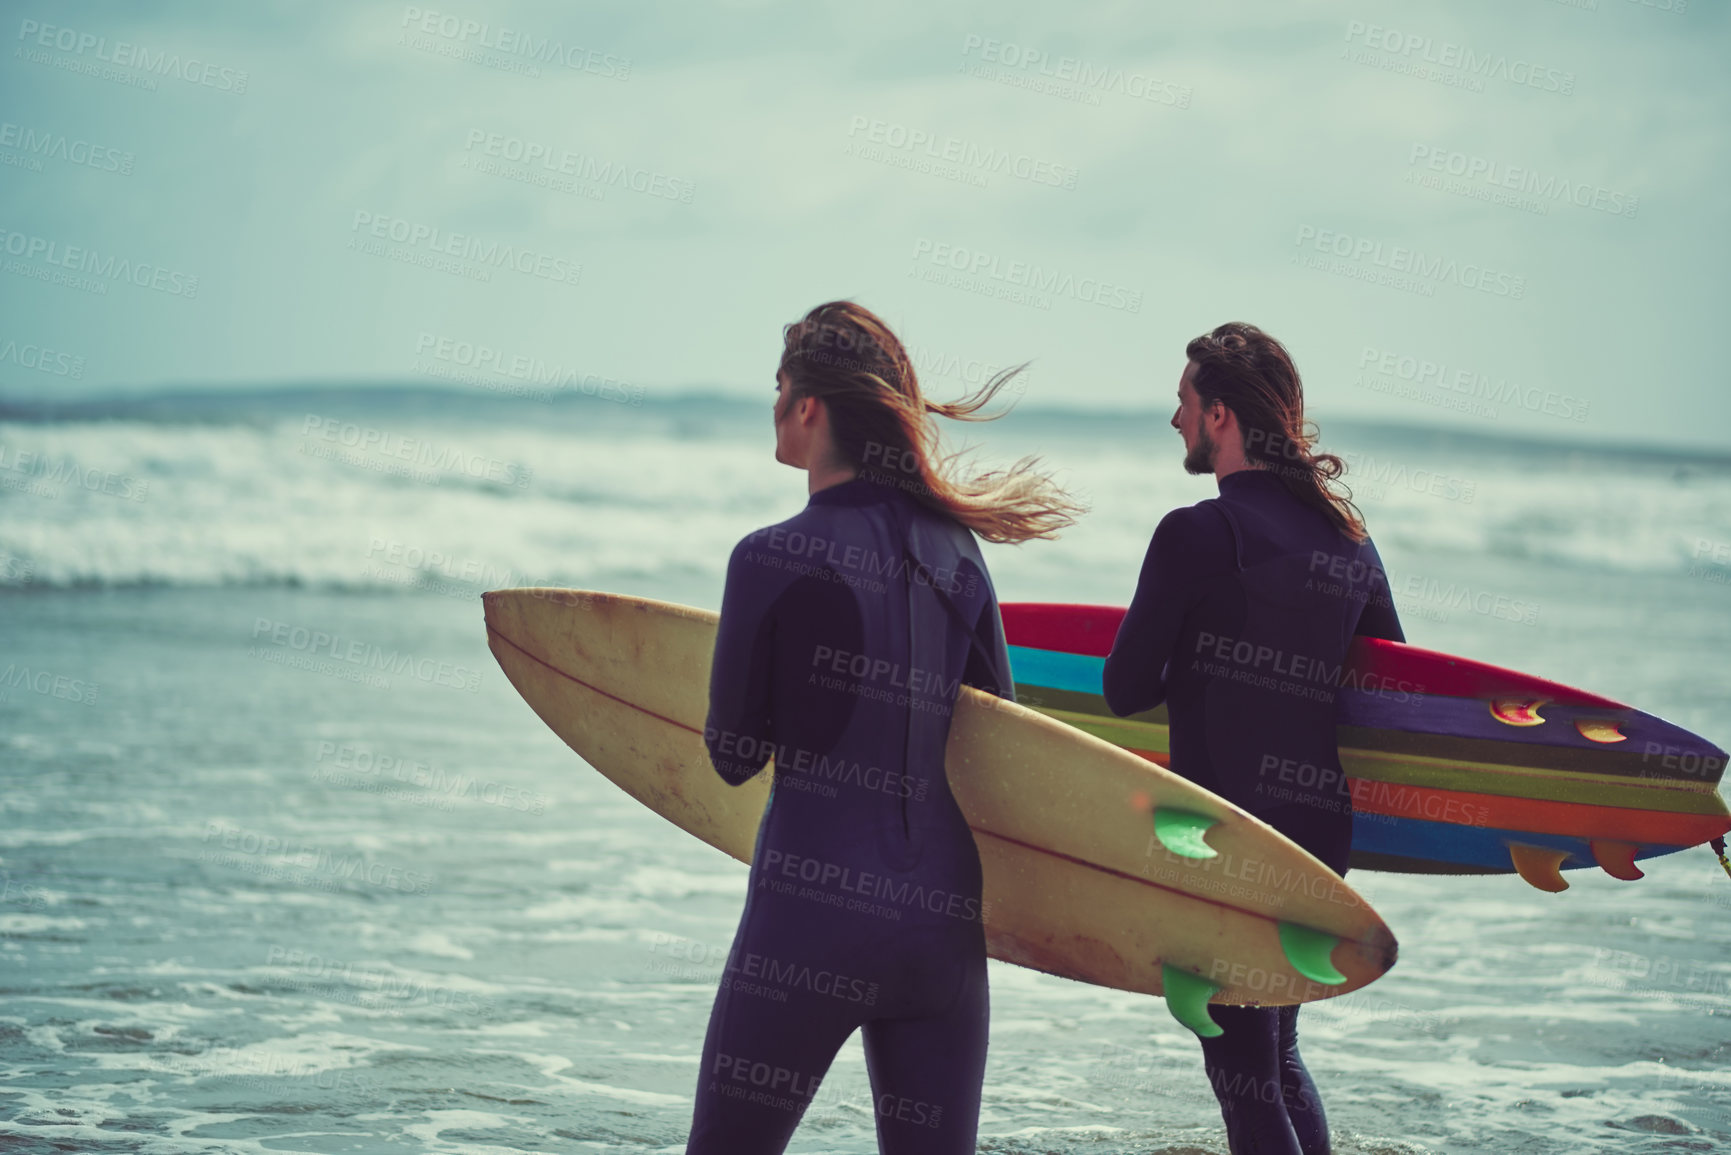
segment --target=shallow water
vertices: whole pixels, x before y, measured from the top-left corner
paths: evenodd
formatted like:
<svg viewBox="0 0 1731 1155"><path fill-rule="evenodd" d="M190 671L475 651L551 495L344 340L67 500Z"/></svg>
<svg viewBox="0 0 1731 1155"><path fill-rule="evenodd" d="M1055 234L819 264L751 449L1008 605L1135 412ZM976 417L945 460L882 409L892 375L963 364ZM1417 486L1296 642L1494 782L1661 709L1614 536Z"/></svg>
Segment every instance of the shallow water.
<svg viewBox="0 0 1731 1155"><path fill-rule="evenodd" d="M304 418L259 412L245 420L0 424L0 443L151 482L143 501L63 485L57 494L0 489L0 646L12 671L0 696L0 1149L106 1152L679 1151L709 1006L744 895L745 869L660 820L583 765L522 703L487 654L477 593L523 576L715 606L730 542L802 503L796 476L767 463L755 415L686 423L620 410L596 433L400 411L392 426L532 467L528 484L449 478L437 485L302 453ZM1400 937L1401 963L1369 989L1305 1009L1301 1037L1342 1152L1644 1152L1724 1149L1731 1140L1731 881L1698 849L1648 862L1640 883L1574 871L1566 894L1541 894L1513 877L1433 879L1355 872L1351 879ZM1411 638L1626 698L1725 744L1731 592L1701 542L1730 539L1731 471L1715 463L1620 460L1370 439L1371 452L1475 481L1474 501L1445 500L1392 479L1364 504L1391 574L1425 577L1402 607ZM1195 1040L1155 1001L992 963L993 1023L980 1149L1001 1152L1225 1152ZM1159 513L1208 491L1181 473L1160 428L1027 420L979 435L997 453L1040 447L1095 504L1094 516L1062 544L987 549L1004 600L1123 601ZM858 1040L844 1048L790 1151L875 1151ZM271 642L281 624L411 658L400 674L337 659L299 669L300 652ZM1451 584L1532 603L1533 621L1509 620L1441 590Z"/></svg>

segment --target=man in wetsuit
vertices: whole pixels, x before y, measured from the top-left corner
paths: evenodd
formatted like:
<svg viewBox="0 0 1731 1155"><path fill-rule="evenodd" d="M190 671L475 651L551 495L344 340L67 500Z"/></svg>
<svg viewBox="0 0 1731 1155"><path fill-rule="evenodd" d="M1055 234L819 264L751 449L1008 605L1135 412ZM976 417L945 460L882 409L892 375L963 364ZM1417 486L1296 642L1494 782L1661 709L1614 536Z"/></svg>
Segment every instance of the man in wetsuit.
<svg viewBox="0 0 1731 1155"><path fill-rule="evenodd" d="M1330 487L1344 468L1333 455L1313 453L1305 430L1300 379L1284 347L1254 326L1231 322L1189 343L1172 425L1183 438L1187 471L1216 475L1220 496L1166 514L1153 534L1134 595L1104 669L1105 702L1120 717L1167 704L1172 770L1264 820L1342 875L1348 867L1354 818L1335 739L1335 697L1348 646L1354 634L1404 640L1377 553L1351 503ZM1202 1042L1209 1079L1218 1096L1233 1154L1324 1155L1330 1148L1324 1111L1295 1045L1297 1007L1215 1007L1210 1012L1225 1033ZM1281 770L1308 764L1317 770L1297 777Z"/></svg>
<svg viewBox="0 0 1731 1155"><path fill-rule="evenodd" d="M1068 523L1068 503L1041 477L974 480L965 496L931 465L925 415L973 409L924 401L905 350L877 317L851 302L831 302L789 328L778 382L777 459L808 470L808 504L797 516L743 538L729 562L713 660L705 738L716 773L734 785L751 778L774 756L775 780L755 845L745 908L715 1001L703 1050L688 1155L757 1155L782 1151L840 1046L861 1028L881 1151L898 1155L973 1153L989 1032L981 865L971 831L949 787L944 763L951 713L962 683L1014 698L998 604L974 533L1022 541Z"/></svg>

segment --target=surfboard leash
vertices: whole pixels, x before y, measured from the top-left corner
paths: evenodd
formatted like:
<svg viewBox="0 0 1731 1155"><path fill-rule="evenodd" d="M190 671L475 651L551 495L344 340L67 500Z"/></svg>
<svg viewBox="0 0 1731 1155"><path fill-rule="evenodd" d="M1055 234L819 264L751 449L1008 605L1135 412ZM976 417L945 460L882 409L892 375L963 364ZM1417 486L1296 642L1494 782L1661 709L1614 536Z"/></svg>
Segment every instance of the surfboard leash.
<svg viewBox="0 0 1731 1155"><path fill-rule="evenodd" d="M1727 845L1724 837L1716 837L1710 840L1710 847L1717 856L1719 863L1729 876L1731 876L1731 862L1727 858Z"/></svg>

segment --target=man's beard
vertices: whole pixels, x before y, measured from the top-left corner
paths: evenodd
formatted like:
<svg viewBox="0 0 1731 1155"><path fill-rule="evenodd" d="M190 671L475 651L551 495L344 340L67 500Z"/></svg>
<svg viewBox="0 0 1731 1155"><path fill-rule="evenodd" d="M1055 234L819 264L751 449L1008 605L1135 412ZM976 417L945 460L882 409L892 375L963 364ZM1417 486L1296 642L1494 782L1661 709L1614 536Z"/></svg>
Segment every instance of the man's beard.
<svg viewBox="0 0 1731 1155"><path fill-rule="evenodd" d="M1214 469L1215 446L1205 427L1198 423L1197 438L1194 447L1187 451L1183 464L1188 474L1199 475L1212 473Z"/></svg>

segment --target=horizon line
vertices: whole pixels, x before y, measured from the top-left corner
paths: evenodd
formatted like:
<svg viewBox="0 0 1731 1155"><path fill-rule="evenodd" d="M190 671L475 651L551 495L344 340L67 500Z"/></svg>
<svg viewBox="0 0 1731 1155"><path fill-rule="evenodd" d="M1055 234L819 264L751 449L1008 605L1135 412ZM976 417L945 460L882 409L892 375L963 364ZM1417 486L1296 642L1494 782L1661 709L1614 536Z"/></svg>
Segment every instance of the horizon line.
<svg viewBox="0 0 1731 1155"><path fill-rule="evenodd" d="M0 420L76 420L82 411L134 405L293 396L298 393L345 393L350 395L417 394L510 406L520 405L523 399L478 388L432 381L387 378L346 382L326 380L227 385L165 384L89 393L75 398L12 393L13 384L0 382ZM1588 437L1550 436L1540 430L1497 431L1443 422L1423 423L1341 412L1321 413L1306 420L1320 426L1323 421L1366 431L1383 430L1497 444L1553 452L1583 449L1636 458L1689 459L1731 468L1731 450L1684 442L1616 442ZM998 418L1051 416L1072 419L1167 418L1165 407L1029 405L1012 404ZM675 391L645 389L640 411L694 402L742 409L760 407L747 396L723 386L687 386ZM546 403L572 404L598 400L570 390Z"/></svg>

